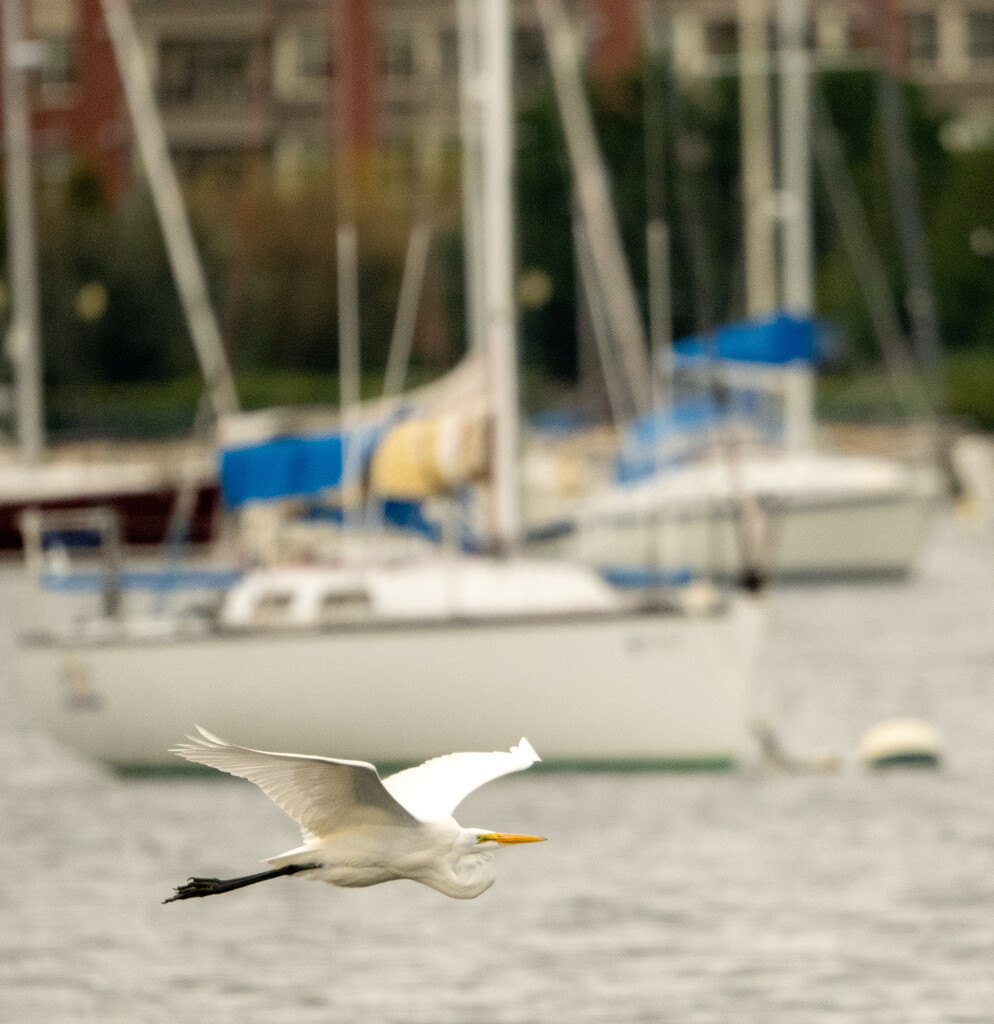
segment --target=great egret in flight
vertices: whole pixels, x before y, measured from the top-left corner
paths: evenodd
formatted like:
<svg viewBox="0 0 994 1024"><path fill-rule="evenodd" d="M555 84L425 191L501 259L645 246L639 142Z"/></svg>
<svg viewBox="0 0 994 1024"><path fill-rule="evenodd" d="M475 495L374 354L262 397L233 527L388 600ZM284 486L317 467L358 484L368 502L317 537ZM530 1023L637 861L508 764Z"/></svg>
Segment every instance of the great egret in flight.
<svg viewBox="0 0 994 1024"><path fill-rule="evenodd" d="M468 899L484 893L495 881L494 851L502 845L543 841L543 837L460 827L451 814L468 794L492 779L527 768L541 759L525 738L509 751L455 753L430 760L381 780L373 764L316 756L260 751L227 743L198 726L200 735L170 751L182 757L252 781L302 828L304 844L268 861L273 870L230 879L192 878L163 903L222 893L276 877L298 873L342 887L363 887L402 878L418 881L450 897Z"/></svg>

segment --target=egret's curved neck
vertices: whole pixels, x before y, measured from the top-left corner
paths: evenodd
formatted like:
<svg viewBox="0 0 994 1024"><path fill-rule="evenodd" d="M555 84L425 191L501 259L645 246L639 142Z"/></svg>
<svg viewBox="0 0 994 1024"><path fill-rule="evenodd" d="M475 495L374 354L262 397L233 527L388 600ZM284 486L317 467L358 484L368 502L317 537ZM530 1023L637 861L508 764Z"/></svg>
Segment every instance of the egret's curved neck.
<svg viewBox="0 0 994 1024"><path fill-rule="evenodd" d="M423 828L424 845L401 874L454 898L469 899L479 895L491 886L495 879L494 850L478 844L481 830L461 829L455 822L426 824Z"/></svg>
<svg viewBox="0 0 994 1024"><path fill-rule="evenodd" d="M435 886L441 891L454 898L473 898L479 895L492 885L496 876L493 853L488 851L455 856L450 863L451 870L445 880L447 887Z"/></svg>

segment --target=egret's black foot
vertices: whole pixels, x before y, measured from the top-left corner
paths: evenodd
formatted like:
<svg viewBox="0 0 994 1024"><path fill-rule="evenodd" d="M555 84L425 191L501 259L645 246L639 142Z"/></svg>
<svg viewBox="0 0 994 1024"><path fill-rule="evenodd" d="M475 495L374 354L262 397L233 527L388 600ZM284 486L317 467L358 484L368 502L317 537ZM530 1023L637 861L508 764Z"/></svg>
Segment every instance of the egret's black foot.
<svg viewBox="0 0 994 1024"><path fill-rule="evenodd" d="M319 864L292 864L251 875L230 879L204 878L191 877L186 884L176 887L174 895L162 901L162 904L195 897L201 897L228 892L267 880L318 868Z"/></svg>
<svg viewBox="0 0 994 1024"><path fill-rule="evenodd" d="M186 884L176 887L174 895L162 901L163 904L178 900L211 895L228 891L223 880L215 878L201 878L191 877Z"/></svg>

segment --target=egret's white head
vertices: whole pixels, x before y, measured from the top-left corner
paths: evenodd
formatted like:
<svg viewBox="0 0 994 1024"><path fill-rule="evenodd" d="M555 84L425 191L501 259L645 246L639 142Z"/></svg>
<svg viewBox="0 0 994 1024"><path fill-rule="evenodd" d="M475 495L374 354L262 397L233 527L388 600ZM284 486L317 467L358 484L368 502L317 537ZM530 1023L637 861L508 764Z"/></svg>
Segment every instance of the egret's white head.
<svg viewBox="0 0 994 1024"><path fill-rule="evenodd" d="M530 842L544 841L544 837L528 835L501 833L477 828L461 828L453 842L450 857L445 859L446 869L440 872L436 863L426 877L419 880L448 895L456 898L471 898L480 894L492 885L495 878L494 852L499 846Z"/></svg>

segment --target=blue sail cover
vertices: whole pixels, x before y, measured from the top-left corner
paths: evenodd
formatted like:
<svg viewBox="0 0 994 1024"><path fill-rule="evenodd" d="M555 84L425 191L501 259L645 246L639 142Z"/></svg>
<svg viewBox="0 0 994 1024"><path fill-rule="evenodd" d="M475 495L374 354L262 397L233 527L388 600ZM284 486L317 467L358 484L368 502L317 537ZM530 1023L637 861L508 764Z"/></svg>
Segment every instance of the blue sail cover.
<svg viewBox="0 0 994 1024"><path fill-rule="evenodd" d="M388 425L382 424L351 432L350 436L340 433L303 436L281 436L254 444L222 450L220 458L220 480L223 499L229 507L237 507L251 501L271 500L288 497L305 497L355 482L365 470ZM346 438L360 446L357 457L352 461L350 479L345 480L344 453L347 447Z"/></svg>
<svg viewBox="0 0 994 1024"><path fill-rule="evenodd" d="M814 318L799 318L780 312L772 315L725 326L708 335L684 339L674 345L677 368L708 360L724 360L779 365L784 365L800 361L812 363L824 352L824 331Z"/></svg>
<svg viewBox="0 0 994 1024"><path fill-rule="evenodd" d="M395 528L418 534L438 544L442 539L442 526L425 515L421 501L387 499L382 502L382 510L385 523Z"/></svg>
<svg viewBox="0 0 994 1024"><path fill-rule="evenodd" d="M381 519L385 525L406 532L416 533L433 542L440 542L442 538L442 530L441 525L425 516L422 502L412 500L378 499L378 506ZM345 526L347 521L344 510L339 506L317 506L308 510L304 518L310 522L329 522Z"/></svg>
<svg viewBox="0 0 994 1024"><path fill-rule="evenodd" d="M736 387L723 393L720 408L711 397L678 401L673 406L657 409L633 421L625 431L621 452L616 463L616 480L620 483L633 483L665 468L681 463L706 439L707 432L723 420L744 420L761 424L765 415L761 393L748 387ZM826 350L827 331L817 320L780 313L725 326L707 335L685 339L674 344L675 365L678 370L702 368L719 361L749 363L759 367L783 367L800 362L811 364Z"/></svg>

